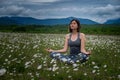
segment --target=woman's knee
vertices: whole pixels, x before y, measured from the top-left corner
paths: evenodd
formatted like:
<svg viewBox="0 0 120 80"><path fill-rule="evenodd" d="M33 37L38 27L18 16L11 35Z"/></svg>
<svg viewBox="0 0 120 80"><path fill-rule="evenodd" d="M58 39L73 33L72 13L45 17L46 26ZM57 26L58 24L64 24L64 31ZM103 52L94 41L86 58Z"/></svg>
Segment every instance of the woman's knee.
<svg viewBox="0 0 120 80"><path fill-rule="evenodd" d="M54 58L55 54L55 52L51 52L50 55L50 57Z"/></svg>
<svg viewBox="0 0 120 80"><path fill-rule="evenodd" d="M60 56L61 54L62 53L52 52L50 53L50 57L55 58Z"/></svg>
<svg viewBox="0 0 120 80"><path fill-rule="evenodd" d="M87 54L83 53L79 53L78 56L78 60L79 58L80 62L84 62L88 60L89 56Z"/></svg>

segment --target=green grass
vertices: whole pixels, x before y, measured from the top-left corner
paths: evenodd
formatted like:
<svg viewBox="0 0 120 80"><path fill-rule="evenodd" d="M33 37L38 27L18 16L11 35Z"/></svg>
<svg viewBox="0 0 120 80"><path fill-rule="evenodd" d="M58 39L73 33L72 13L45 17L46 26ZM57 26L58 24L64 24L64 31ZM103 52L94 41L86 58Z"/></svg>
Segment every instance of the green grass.
<svg viewBox="0 0 120 80"><path fill-rule="evenodd" d="M92 54L87 62L83 63L79 63L75 64L77 65L76 67L73 65L69 65L65 63L51 59L49 55L50 54L43 49L47 48L60 49L63 47L65 34L49 34L29 33L5 33L1 32L0 35L0 70L4 68L6 71L0 78L2 80L119 80L120 78L120 36L96 35L86 35L87 40L86 49L91 50L92 50Z"/></svg>

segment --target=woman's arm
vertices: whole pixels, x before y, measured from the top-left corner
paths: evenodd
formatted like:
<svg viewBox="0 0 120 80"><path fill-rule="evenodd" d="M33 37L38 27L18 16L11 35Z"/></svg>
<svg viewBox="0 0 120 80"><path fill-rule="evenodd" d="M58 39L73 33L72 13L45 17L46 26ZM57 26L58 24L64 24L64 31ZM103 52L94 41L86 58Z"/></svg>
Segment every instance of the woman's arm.
<svg viewBox="0 0 120 80"><path fill-rule="evenodd" d="M85 47L86 37L85 39L85 35L86 34L80 33L81 45L81 52L88 54L92 53L90 52L92 51L86 51Z"/></svg>
<svg viewBox="0 0 120 80"><path fill-rule="evenodd" d="M49 52L66 52L68 48L68 43L69 35L68 33L65 37L65 39L64 48L59 50L45 49Z"/></svg>

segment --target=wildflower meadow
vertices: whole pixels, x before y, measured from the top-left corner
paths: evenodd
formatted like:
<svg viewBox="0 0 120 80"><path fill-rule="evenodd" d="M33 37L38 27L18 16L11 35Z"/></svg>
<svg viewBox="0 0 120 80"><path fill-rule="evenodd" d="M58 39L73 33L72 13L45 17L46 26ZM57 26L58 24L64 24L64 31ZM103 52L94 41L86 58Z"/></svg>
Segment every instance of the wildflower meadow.
<svg viewBox="0 0 120 80"><path fill-rule="evenodd" d="M120 80L120 36L118 35L86 35L86 40L87 38L86 45L86 49L92 51L92 53L89 57L88 61L81 63L80 62L73 64L69 64L50 58L50 53L46 52L45 50L46 48L59 49L63 48L64 44L65 36L65 34L51 34L31 33L10 33L0 32L0 80ZM69 48L66 53L62 53L65 54L69 54Z"/></svg>

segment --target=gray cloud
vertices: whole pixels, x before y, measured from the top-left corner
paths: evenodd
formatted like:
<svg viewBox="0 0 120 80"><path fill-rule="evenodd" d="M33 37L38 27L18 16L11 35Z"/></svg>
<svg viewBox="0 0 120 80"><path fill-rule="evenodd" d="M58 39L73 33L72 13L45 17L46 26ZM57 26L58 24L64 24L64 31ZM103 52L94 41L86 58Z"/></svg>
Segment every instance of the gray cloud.
<svg viewBox="0 0 120 80"><path fill-rule="evenodd" d="M100 22L104 22L108 19L111 19L120 18L120 9L119 11L120 7L120 6L116 6L118 5L114 6L110 4L107 5L103 7L99 7L95 8L93 12L91 13L96 16L94 17Z"/></svg>
<svg viewBox="0 0 120 80"><path fill-rule="evenodd" d="M8 16L6 15L11 16L15 16L24 14L27 10L23 7L21 7L14 5L10 5L12 6L5 6L0 8L0 15L3 16Z"/></svg>
<svg viewBox="0 0 120 80"><path fill-rule="evenodd" d="M11 0L13 1L5 0L0 0L0 16L26 16L38 18L59 18L72 16L82 18L86 18L91 19L98 22L104 22L108 19L120 18L120 5L119 0L103 0L105 1L97 0L92 0L94 1L86 0L33 0Z"/></svg>
<svg viewBox="0 0 120 80"><path fill-rule="evenodd" d="M59 0L28 0L26 1L33 2L38 2L42 3L51 2L55 2Z"/></svg>

